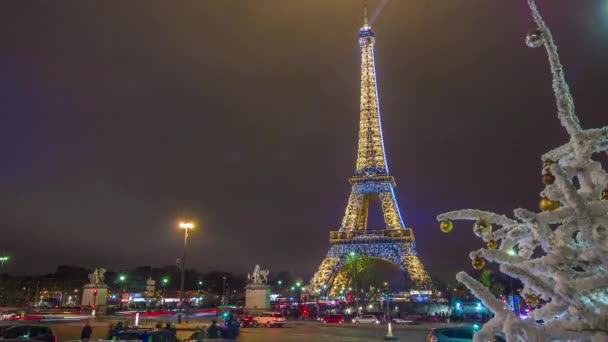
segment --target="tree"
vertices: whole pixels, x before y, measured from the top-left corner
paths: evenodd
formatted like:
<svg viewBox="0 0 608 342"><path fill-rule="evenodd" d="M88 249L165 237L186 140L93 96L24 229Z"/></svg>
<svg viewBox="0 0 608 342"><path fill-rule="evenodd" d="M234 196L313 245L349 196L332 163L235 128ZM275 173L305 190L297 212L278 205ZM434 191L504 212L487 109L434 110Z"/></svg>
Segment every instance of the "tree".
<svg viewBox="0 0 608 342"><path fill-rule="evenodd" d="M450 219L475 219L474 232L488 243L488 248L470 252L475 268L483 267L486 260L500 264L500 271L521 281L527 301L537 303L540 298L548 304L531 312L532 319L522 320L513 312L505 309L503 303L483 284L463 272L457 273L457 280L466 285L496 315L475 336L475 341L486 341L499 331L504 332L508 341L607 341L608 336L608 176L600 163L592 159L593 155L608 149L608 126L598 129L582 129L574 110L573 100L566 82L551 32L542 18L533 0L527 0L538 29L529 33L525 40L530 47L544 46L548 54L557 104L558 118L570 137L569 142L543 155L542 179L546 186L541 193L540 214L519 208L514 211L515 219L489 212L477 210L462 210L439 215L438 219L451 228ZM544 320L544 325L537 324L536 320Z"/></svg>

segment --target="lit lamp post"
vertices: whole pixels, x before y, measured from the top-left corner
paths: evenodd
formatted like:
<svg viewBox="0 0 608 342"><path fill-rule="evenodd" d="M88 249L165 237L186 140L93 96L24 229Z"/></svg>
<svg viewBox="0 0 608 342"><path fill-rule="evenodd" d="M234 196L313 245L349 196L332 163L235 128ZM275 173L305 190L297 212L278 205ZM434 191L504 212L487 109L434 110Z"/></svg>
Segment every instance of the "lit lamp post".
<svg viewBox="0 0 608 342"><path fill-rule="evenodd" d="M5 255L1 256L0 257L0 267L3 268L5 263L9 261L10 259L10 257Z"/></svg>
<svg viewBox="0 0 608 342"><path fill-rule="evenodd" d="M390 312L390 293L389 289L388 282L384 282L385 289L385 293L387 320L387 335L385 336L385 340L399 340L393 335L392 330Z"/></svg>
<svg viewBox="0 0 608 342"><path fill-rule="evenodd" d="M163 305L164 307L165 301L166 287L169 281L169 278L167 277L163 277L162 280L162 285L163 289L162 294L161 305Z"/></svg>
<svg viewBox="0 0 608 342"><path fill-rule="evenodd" d="M119 282L121 285L121 291L122 293L120 298L121 304L122 305L122 299L124 295L125 291L124 284L126 279L126 275L122 274L120 274L118 280L119 278ZM128 303L124 305L123 306L127 306L129 302L125 302Z"/></svg>
<svg viewBox="0 0 608 342"><path fill-rule="evenodd" d="M194 228L194 224L190 222L179 222L179 228L184 230L185 234L184 235L184 239L183 256L181 264L181 274L180 293L179 304L180 302L180 307L178 311L178 323L181 323L183 308L184 304L183 302L184 282L185 266L186 256L187 242L188 234L188 230Z"/></svg>
<svg viewBox="0 0 608 342"><path fill-rule="evenodd" d="M354 265L353 280L354 289L356 306L357 310L358 310L357 313L360 314L359 309L359 297L357 276L358 274L357 255L354 251L350 251L349 254L350 258L352 259L351 263Z"/></svg>

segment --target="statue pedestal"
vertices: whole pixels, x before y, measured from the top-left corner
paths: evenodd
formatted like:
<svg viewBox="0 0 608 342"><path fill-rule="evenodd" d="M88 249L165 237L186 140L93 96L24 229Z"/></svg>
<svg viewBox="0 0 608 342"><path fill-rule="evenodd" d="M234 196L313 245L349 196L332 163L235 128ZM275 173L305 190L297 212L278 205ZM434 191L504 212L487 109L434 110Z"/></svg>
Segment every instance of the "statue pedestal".
<svg viewBox="0 0 608 342"><path fill-rule="evenodd" d="M251 284L246 286L245 310L251 312L259 312L268 311L270 308L270 286L263 284Z"/></svg>
<svg viewBox="0 0 608 342"><path fill-rule="evenodd" d="M97 314L100 313L105 313L107 305L107 292L108 286L104 284L86 284L83 288L81 307L84 312L92 312L93 309L95 309Z"/></svg>

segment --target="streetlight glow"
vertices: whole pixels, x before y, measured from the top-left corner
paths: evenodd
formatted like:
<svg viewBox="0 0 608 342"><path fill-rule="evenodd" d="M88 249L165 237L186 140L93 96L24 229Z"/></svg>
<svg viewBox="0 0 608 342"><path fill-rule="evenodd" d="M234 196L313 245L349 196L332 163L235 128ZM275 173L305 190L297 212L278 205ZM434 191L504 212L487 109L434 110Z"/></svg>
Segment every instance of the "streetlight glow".
<svg viewBox="0 0 608 342"><path fill-rule="evenodd" d="M192 229L194 228L194 224L191 222L180 222L179 225L180 228L183 229Z"/></svg>

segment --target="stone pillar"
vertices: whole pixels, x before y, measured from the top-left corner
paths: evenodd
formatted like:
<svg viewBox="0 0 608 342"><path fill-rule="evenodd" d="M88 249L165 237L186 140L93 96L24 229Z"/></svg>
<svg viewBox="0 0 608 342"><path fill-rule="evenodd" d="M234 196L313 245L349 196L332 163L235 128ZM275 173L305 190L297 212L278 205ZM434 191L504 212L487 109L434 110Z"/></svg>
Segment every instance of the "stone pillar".
<svg viewBox="0 0 608 342"><path fill-rule="evenodd" d="M104 284L88 284L83 287L81 307L84 312L91 312L94 305L97 314L102 314L106 312L107 308L107 294L108 286Z"/></svg>
<svg viewBox="0 0 608 342"><path fill-rule="evenodd" d="M258 312L268 311L270 308L270 286L265 284L251 284L246 286L245 310L253 313Z"/></svg>

